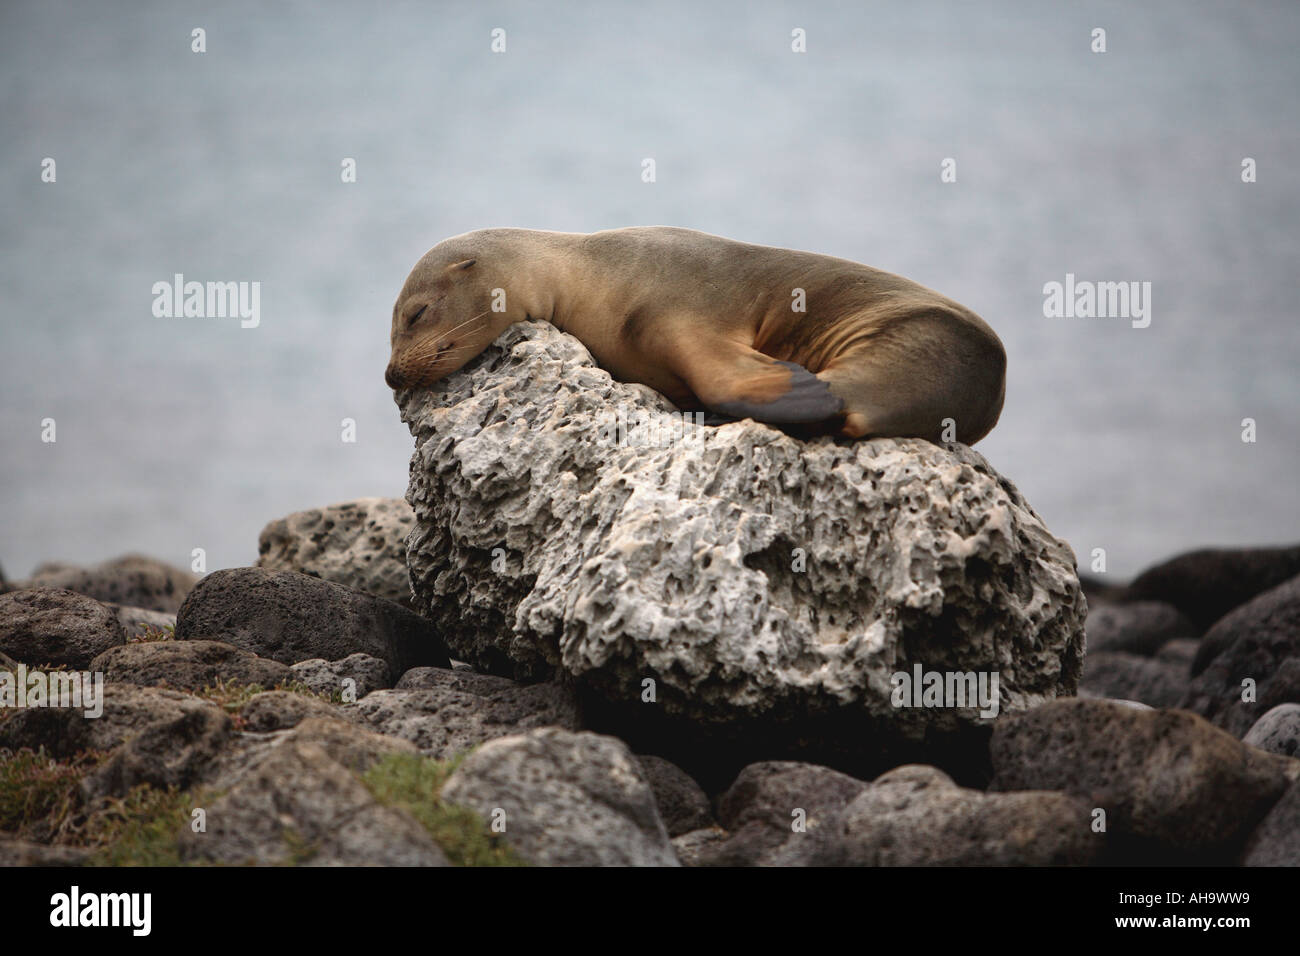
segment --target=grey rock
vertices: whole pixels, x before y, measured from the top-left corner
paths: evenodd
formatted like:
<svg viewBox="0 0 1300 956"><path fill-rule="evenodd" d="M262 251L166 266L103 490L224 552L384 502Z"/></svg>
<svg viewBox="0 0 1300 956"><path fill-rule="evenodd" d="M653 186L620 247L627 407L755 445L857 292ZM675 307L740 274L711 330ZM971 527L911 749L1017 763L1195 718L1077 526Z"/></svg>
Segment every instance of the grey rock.
<svg viewBox="0 0 1300 956"><path fill-rule="evenodd" d="M443 786L442 799L447 803L469 807L489 821L497 810L505 811L505 841L524 859L536 865L628 865L673 866L679 865L654 801L653 793L634 755L616 738L589 733L574 733L556 728L546 728L490 741L468 756Z"/></svg>
<svg viewBox="0 0 1300 956"><path fill-rule="evenodd" d="M1225 616L1202 638L1202 648L1192 669L1196 675L1180 705L1241 737L1261 716L1278 703L1300 702L1300 575L1258 596ZM1243 680L1255 681L1256 700L1243 701Z"/></svg>
<svg viewBox="0 0 1300 956"><path fill-rule="evenodd" d="M1001 712L1015 712L1075 691L1080 671L1085 605L1069 545L1051 535L1015 487L964 445L945 449L921 440L800 441L750 419L716 428L687 424L684 439L667 448L617 444L610 430L620 408L668 427L673 407L652 389L613 381L576 339L546 324L522 323L508 330L476 360L430 388L399 392L396 399L416 441L407 496L417 519L407 547L416 606L438 624L457 656L486 671L532 680L565 671L632 725L653 713L639 701L644 678L657 681L657 712L691 741L730 730L775 752L827 746L879 753L895 742L918 748L987 727L972 708L895 709L890 703L889 675L919 662L928 670L1001 670Z"/></svg>
<svg viewBox="0 0 1300 956"><path fill-rule="evenodd" d="M108 649L125 643L125 633L116 616L96 600L66 589L40 587L10 591L0 596L0 649L17 661L32 666L64 666L83 671L97 655Z"/></svg>
<svg viewBox="0 0 1300 956"><path fill-rule="evenodd" d="M415 690L445 687L485 696L501 691L506 691L523 686L517 681L494 675L481 674L468 667L453 667L449 672L448 668L423 666L410 669L394 685L396 689Z"/></svg>
<svg viewBox="0 0 1300 956"><path fill-rule="evenodd" d="M207 726L221 711L210 703L180 691L107 683L103 685L102 715L97 718L87 718L83 709L61 708L34 708L18 709L0 723L0 748L15 750L26 747L35 750L43 746L56 759L65 759L82 750L110 751L154 724Z"/></svg>
<svg viewBox="0 0 1300 956"><path fill-rule="evenodd" d="M687 867L708 866L716 855L715 848L728 838L728 833L719 826L711 826L682 834L672 839L671 843L681 865Z"/></svg>
<svg viewBox="0 0 1300 956"><path fill-rule="evenodd" d="M1156 600L1170 603L1180 610L1203 632L1228 612L1300 573L1300 544L1288 547L1235 549L1204 549L1179 555L1143 572L1127 587L1126 596L1128 600Z"/></svg>
<svg viewBox="0 0 1300 956"><path fill-rule="evenodd" d="M496 678L487 678L441 669L436 677L428 674L426 668L424 689L393 689L373 692L356 705L356 714L362 722L376 731L413 742L424 754L440 759L448 759L486 741L539 727L556 726L575 731L581 727L578 708L572 693L557 683L522 685Z"/></svg>
<svg viewBox="0 0 1300 956"><path fill-rule="evenodd" d="M1240 862L1243 866L1292 867L1300 866L1300 780L1292 784L1251 834Z"/></svg>
<svg viewBox="0 0 1300 956"><path fill-rule="evenodd" d="M316 692L331 695L338 693L354 694L354 700L359 700L375 690L392 687L388 664L381 659L364 654L356 653L335 662L317 659L298 662L292 666L293 678Z"/></svg>
<svg viewBox="0 0 1300 956"><path fill-rule="evenodd" d="M411 607L411 593L406 564L406 537L413 525L413 516L409 505L402 499L370 497L330 506L297 512L268 524L260 534L258 566L271 569L295 571L360 590Z"/></svg>
<svg viewBox="0 0 1300 956"><path fill-rule="evenodd" d="M82 778L81 789L89 801L108 796L124 797L136 786L147 785L161 789L174 787L184 791L199 782L214 764L218 756L233 737L232 717L215 707L184 706L180 715L153 720L118 746L107 760Z"/></svg>
<svg viewBox="0 0 1300 956"><path fill-rule="evenodd" d="M223 641L286 664L315 659L338 660L360 652L386 661L393 681L410 667L421 665L448 666L446 647L432 623L401 606L366 593L295 572L238 567L212 572L197 585L177 614L176 640L206 639Z"/></svg>
<svg viewBox="0 0 1300 956"><path fill-rule="evenodd" d="M239 715L242 728L248 732L266 733L295 727L305 720L313 718L334 719L349 719L352 712L351 708L335 705L319 698L289 691L269 691L252 696L240 709Z"/></svg>
<svg viewBox="0 0 1300 956"><path fill-rule="evenodd" d="M169 640L127 644L102 653L91 662L90 670L103 672L105 681L146 686L164 686L185 690L198 690L224 682L259 685L269 688L292 679L290 667L225 643L201 640L181 641Z"/></svg>
<svg viewBox="0 0 1300 956"><path fill-rule="evenodd" d="M1252 726L1243 739L1244 743L1268 752L1290 757L1300 757L1300 703L1284 703L1270 709Z"/></svg>
<svg viewBox="0 0 1300 956"><path fill-rule="evenodd" d="M746 766L718 802L718 820L728 832L728 837L700 851L695 865L724 866L772 865L800 849L792 845L805 842L868 786L866 782L823 766L789 761L767 761Z"/></svg>
<svg viewBox="0 0 1300 956"><path fill-rule="evenodd" d="M1155 653L1155 659L1179 664L1182 668L1190 681L1192 663L1200 646L1200 641L1196 639L1174 639L1165 644Z"/></svg>
<svg viewBox="0 0 1300 956"><path fill-rule="evenodd" d="M67 846L50 845L32 842L0 835L0 867L57 867L80 866L88 862L91 855L89 850Z"/></svg>
<svg viewBox="0 0 1300 956"><path fill-rule="evenodd" d="M155 637L160 633L165 634L169 633L168 629L174 629L176 618L175 614L142 608L120 605L106 602L105 606L113 611L123 626L128 641L148 637Z"/></svg>
<svg viewBox="0 0 1300 956"><path fill-rule="evenodd" d="M1098 606L1119 603L1123 601L1126 591L1126 585L1113 583L1105 578L1092 574L1080 573L1079 578L1081 586L1084 591L1090 612Z"/></svg>
<svg viewBox="0 0 1300 956"><path fill-rule="evenodd" d="M100 601L174 614L199 578L186 570L140 555L127 555L90 567L82 567L61 563L48 563L40 567L26 581L13 583L13 588L44 587L68 589Z"/></svg>
<svg viewBox="0 0 1300 956"><path fill-rule="evenodd" d="M1063 793L1039 791L990 794L958 786L936 767L907 765L888 772L867 787L828 823L820 834L806 837L808 851L799 859L785 861L824 865L883 866L1035 866L1088 865L1102 856L1106 838L1092 831L1090 809L1084 801Z"/></svg>
<svg viewBox="0 0 1300 956"><path fill-rule="evenodd" d="M1279 759L1250 747L1191 713L1175 710L1137 710L1101 700L1061 700L997 723L991 744L994 775L989 788L994 791L1057 790L1069 793L1106 812L1111 848L1122 862L1167 862L1230 863L1242 842L1284 790L1288 781Z"/></svg>
<svg viewBox="0 0 1300 956"><path fill-rule="evenodd" d="M372 761L382 754L385 745L367 741L367 734L340 722L308 720L268 750L206 808L207 832L195 833L187 828L179 836L183 859L203 862L270 865L288 862L323 865L444 866L448 860L425 829L405 811L379 803L356 775L368 761L356 759L367 752ZM340 754L339 739L348 740Z"/></svg>
<svg viewBox="0 0 1300 956"><path fill-rule="evenodd" d="M1199 637L1201 632L1186 616L1171 604L1157 601L1138 601L1124 604L1104 604L1094 608L1090 605L1086 623L1087 645L1089 653L1104 651L1118 651L1150 656L1171 640Z"/></svg>
<svg viewBox="0 0 1300 956"><path fill-rule="evenodd" d="M1185 694L1190 681L1186 667L1181 664L1120 652L1090 653L1086 656L1080 689L1098 697L1136 700L1156 708L1177 706Z"/></svg>
<svg viewBox="0 0 1300 956"><path fill-rule="evenodd" d="M699 784L682 769L667 759L653 755L638 755L642 770L653 792L657 809L671 838L713 826L714 821L709 799Z"/></svg>

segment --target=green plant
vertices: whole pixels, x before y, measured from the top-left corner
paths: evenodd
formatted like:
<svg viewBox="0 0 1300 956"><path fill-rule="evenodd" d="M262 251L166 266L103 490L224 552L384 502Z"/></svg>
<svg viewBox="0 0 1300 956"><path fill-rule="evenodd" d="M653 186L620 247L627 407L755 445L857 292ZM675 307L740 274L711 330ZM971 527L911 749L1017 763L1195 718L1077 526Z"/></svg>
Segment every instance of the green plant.
<svg viewBox="0 0 1300 956"><path fill-rule="evenodd" d="M442 787L465 755L446 761L439 761L416 754L391 754L380 759L362 777L362 781L380 802L405 810L427 830L453 865L472 866L514 866L525 865L499 834L492 833L478 814L469 809L445 803L441 798Z"/></svg>
<svg viewBox="0 0 1300 956"><path fill-rule="evenodd" d="M25 748L17 751L0 750L0 830L27 834L39 825L48 835L58 831L81 805L80 782L81 776L103 758L97 754L80 754L69 760L55 760L43 750L35 751Z"/></svg>

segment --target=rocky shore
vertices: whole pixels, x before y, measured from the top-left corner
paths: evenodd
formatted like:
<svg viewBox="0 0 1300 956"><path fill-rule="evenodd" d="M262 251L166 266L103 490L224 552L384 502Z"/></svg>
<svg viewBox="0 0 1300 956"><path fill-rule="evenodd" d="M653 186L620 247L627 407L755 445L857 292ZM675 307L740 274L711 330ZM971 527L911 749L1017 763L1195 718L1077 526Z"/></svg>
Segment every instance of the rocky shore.
<svg viewBox="0 0 1300 956"><path fill-rule="evenodd" d="M802 442L755 422L684 426L657 393L612 381L574 339L545 326L515 326L467 369L427 390L397 395L415 442L407 500L364 499L271 520L261 536L258 566L195 574L137 555L91 567L47 565L0 590L0 865L242 864L361 865L1300 865L1300 547L1195 551L1160 563L1125 584L1077 575L1073 551L1049 531L1014 485L972 449L914 441Z"/></svg>

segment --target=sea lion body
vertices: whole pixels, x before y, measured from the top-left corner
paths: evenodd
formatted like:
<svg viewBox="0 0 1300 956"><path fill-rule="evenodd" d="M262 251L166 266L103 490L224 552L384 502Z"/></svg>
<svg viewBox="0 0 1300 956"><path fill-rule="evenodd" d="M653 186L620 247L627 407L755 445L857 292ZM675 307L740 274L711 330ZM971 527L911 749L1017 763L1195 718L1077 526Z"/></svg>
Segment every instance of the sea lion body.
<svg viewBox="0 0 1300 956"><path fill-rule="evenodd" d="M684 409L705 408L724 416L834 432L850 437L914 437L975 443L996 424L1004 398L1005 351L993 330L970 310L908 279L850 261L812 253L747 244L678 227L639 227L584 234L508 229L480 230L440 242L414 266L394 307L387 381L394 389L432 384L479 354L511 323L531 319L549 321L580 339L601 366L618 379L649 385Z"/></svg>

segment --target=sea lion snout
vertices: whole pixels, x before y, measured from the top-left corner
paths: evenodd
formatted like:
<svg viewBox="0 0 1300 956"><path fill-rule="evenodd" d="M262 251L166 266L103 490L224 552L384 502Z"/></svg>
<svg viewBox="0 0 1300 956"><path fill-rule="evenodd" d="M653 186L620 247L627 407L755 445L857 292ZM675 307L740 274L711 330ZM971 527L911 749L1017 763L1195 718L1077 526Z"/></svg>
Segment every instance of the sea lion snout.
<svg viewBox="0 0 1300 956"><path fill-rule="evenodd" d="M392 389L396 390L402 387L402 382L398 375L398 368L390 361L385 372L385 380L387 385Z"/></svg>

